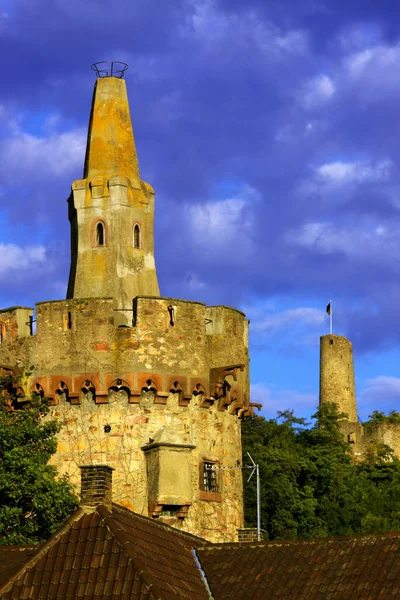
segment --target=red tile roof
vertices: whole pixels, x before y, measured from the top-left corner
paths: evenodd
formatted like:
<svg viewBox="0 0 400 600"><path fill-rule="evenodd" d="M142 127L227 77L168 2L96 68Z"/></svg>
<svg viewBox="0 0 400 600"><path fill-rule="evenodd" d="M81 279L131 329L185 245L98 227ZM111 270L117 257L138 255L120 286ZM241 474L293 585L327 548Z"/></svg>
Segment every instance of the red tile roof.
<svg viewBox="0 0 400 600"><path fill-rule="evenodd" d="M73 514L60 531L36 551L35 556L26 561L18 573L13 575L0 590L0 599L5 600L21 600L34 598L38 600L65 599L108 600L150 600L154 599L173 600L208 600L208 595L192 554L191 548L205 541L114 505L111 512L101 505L91 512L79 509Z"/></svg>
<svg viewBox="0 0 400 600"><path fill-rule="evenodd" d="M79 509L70 517L61 530L44 545L36 547L0 547L0 600L73 600L211 600L206 586L211 589L213 600L387 600L400 596L400 533L341 538L235 544L210 544L201 539L113 504L111 512L103 506L92 509Z"/></svg>
<svg viewBox="0 0 400 600"><path fill-rule="evenodd" d="M197 548L196 552L215 600L251 600L255 599L282 600L328 600L332 599L383 600L400 596L400 533L394 534L376 535L342 538L331 538L296 541L281 541L239 544L209 545Z"/></svg>

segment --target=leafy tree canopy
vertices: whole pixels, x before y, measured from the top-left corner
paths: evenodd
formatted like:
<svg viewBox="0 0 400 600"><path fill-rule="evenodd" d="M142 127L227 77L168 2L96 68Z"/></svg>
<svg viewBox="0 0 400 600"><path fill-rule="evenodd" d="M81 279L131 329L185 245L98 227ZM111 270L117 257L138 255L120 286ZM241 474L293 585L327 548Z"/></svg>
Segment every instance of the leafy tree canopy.
<svg viewBox="0 0 400 600"><path fill-rule="evenodd" d="M242 427L243 461L248 464L247 451L259 463L261 479L261 524L269 539L289 539L372 533L381 533L398 530L400 526L400 462L389 447L382 445L371 446L361 462L355 462L340 430L340 420L344 416L337 412L336 405L328 404L321 407L313 417L313 425L297 418L290 412L279 413L276 419L266 420L260 416L244 421ZM256 526L256 483L253 478L250 482L245 481L245 514L247 526Z"/></svg>
<svg viewBox="0 0 400 600"><path fill-rule="evenodd" d="M56 451L57 443L55 436L61 427L58 421L44 418L49 412L47 401L35 394L30 401L22 404L17 402L18 390L16 378L8 375L0 378L0 544L20 544L41 542L46 539L57 530L78 504L78 500L71 485L66 477L57 478L56 468L47 464L50 458Z"/></svg>

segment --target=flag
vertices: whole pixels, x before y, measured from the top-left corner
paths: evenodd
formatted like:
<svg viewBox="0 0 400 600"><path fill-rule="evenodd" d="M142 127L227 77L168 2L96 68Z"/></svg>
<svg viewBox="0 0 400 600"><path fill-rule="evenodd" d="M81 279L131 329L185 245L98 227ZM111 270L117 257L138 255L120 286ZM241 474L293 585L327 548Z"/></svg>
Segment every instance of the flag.
<svg viewBox="0 0 400 600"><path fill-rule="evenodd" d="M331 302L327 305L326 310L327 314L330 315L331 313Z"/></svg>

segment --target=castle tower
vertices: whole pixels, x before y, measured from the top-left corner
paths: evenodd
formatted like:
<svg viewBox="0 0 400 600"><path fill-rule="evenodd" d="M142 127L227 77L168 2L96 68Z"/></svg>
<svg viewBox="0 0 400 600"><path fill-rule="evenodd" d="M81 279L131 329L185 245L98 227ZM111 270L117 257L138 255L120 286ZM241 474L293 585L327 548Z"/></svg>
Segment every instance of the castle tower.
<svg viewBox="0 0 400 600"><path fill-rule="evenodd" d="M80 486L80 467L102 466L113 471L112 500L140 513L216 542L234 541L243 522L241 419L252 414L257 405L250 402L248 342L248 321L241 311L224 306L207 306L203 303L159 296L153 253L154 191L140 179L125 84L114 72L113 62L105 77L99 77L95 85L83 179L73 183L69 204L72 246L71 272L67 300L36 303L36 332L33 327L33 308L13 307L0 311L0 365L16 373L18 366L33 366L21 383L20 397L26 399L33 392L49 399L51 417L61 421L57 451L51 460L61 475L68 474L73 484Z"/></svg>
<svg viewBox="0 0 400 600"><path fill-rule="evenodd" d="M357 416L352 345L350 341L343 336L328 334L320 337L320 406L324 403L336 403L339 411L347 414L348 422L358 422Z"/></svg>
<svg viewBox="0 0 400 600"><path fill-rule="evenodd" d="M110 75L112 71L103 76L97 71L99 76L95 84L90 117L83 179L74 182L69 200L69 218L71 225L71 265L67 298L110 297L115 299L117 309L132 310L132 298L139 295L159 296L159 291L154 259L154 239L153 232L154 210L154 189L141 180L130 115L125 79Z"/></svg>

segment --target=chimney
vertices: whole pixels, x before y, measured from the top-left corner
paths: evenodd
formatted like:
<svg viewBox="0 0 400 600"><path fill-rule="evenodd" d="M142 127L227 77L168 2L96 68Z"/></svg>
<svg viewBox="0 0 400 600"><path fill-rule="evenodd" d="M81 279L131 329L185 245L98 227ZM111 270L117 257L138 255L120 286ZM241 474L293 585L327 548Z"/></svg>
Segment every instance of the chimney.
<svg viewBox="0 0 400 600"><path fill-rule="evenodd" d="M110 508L112 503L112 474L113 468L106 465L88 465L80 467L81 473L81 504L88 506L96 506L102 504Z"/></svg>

